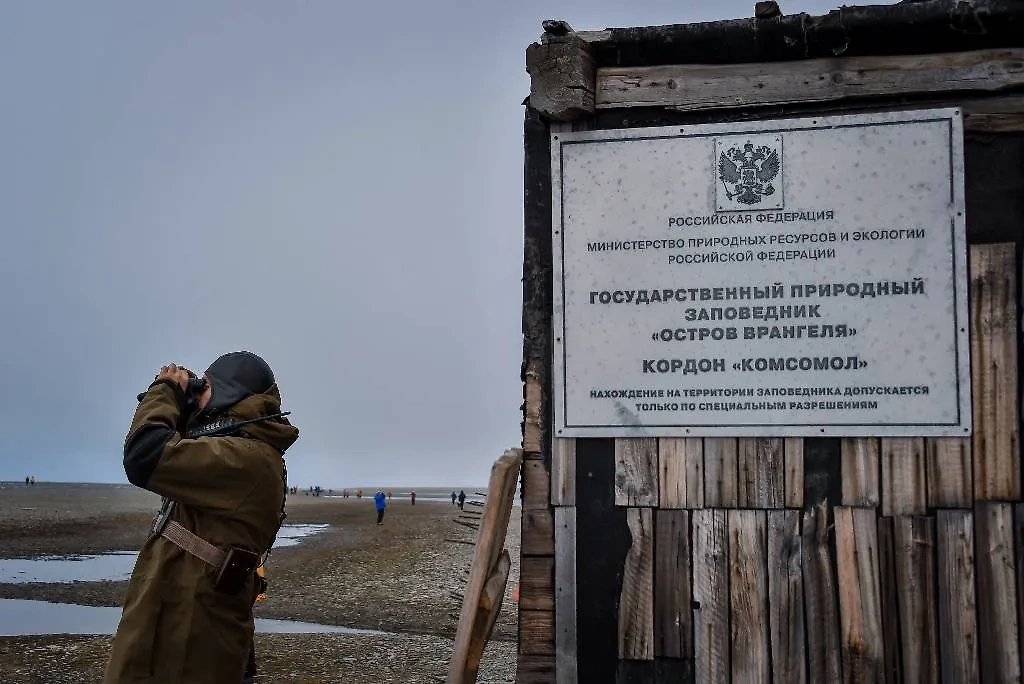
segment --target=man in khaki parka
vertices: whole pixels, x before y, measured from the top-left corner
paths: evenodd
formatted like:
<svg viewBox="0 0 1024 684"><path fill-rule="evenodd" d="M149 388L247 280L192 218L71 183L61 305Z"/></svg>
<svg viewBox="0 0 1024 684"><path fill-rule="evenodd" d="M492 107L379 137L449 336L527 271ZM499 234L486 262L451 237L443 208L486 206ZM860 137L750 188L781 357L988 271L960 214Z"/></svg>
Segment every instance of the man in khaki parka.
<svg viewBox="0 0 1024 684"><path fill-rule="evenodd" d="M130 483L163 496L165 504L136 560L103 683L108 684L135 682L205 684L233 684L242 682L254 632L253 606L260 589L255 569L271 547L284 517L286 474L283 454L298 438L298 431L281 414L281 397L272 370L258 355L235 351L218 358L204 373L205 386L192 401L198 379L173 364L164 367L140 399L124 446L124 467ZM253 421L231 428L222 421Z"/></svg>

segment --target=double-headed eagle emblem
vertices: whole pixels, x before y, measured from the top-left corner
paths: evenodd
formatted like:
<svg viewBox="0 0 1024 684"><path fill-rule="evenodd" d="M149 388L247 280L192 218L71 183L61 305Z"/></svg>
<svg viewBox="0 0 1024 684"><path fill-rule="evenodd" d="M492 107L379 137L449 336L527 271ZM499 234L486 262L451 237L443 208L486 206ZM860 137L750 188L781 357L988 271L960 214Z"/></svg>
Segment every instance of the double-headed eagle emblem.
<svg viewBox="0 0 1024 684"><path fill-rule="evenodd" d="M779 173L781 164L778 151L764 145L756 147L748 141L741 150L735 147L721 153L718 164L719 178L725 187L728 199L747 205L754 205L760 203L764 197L772 195L777 191L771 183Z"/></svg>

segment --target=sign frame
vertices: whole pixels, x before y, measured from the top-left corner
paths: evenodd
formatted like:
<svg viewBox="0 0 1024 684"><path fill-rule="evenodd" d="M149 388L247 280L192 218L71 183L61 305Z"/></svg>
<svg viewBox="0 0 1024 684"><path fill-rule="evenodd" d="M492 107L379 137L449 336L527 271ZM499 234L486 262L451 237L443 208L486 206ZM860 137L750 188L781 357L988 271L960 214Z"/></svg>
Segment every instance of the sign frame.
<svg viewBox="0 0 1024 684"><path fill-rule="evenodd" d="M550 137L552 236L552 288L553 292L552 375L553 426L555 438L595 437L616 438L647 437L854 437L858 436L899 437L969 437L972 433L972 397L968 327L968 273L964 169L964 141L962 111L954 106L863 113L789 117L740 122L581 131L552 131ZM952 325L955 342L955 370L957 418L954 422L923 424L881 424L868 422L767 424L698 424L682 422L645 422L637 420L619 425L570 424L568 420L566 365L571 349L566 346L565 247L563 209L563 145L609 141L650 140L726 136L736 134L781 135L794 130L817 130L914 122L933 122L937 120L948 121L949 131L951 245L950 265L953 271ZM721 209L721 201L716 200L708 208L711 214L747 212L756 210Z"/></svg>

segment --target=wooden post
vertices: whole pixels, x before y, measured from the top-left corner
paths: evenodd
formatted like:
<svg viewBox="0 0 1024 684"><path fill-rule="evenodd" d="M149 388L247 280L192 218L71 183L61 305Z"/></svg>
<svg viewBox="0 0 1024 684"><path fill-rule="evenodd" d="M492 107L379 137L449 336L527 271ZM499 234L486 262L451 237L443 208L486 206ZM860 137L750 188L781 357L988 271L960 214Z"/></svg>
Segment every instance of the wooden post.
<svg viewBox="0 0 1024 684"><path fill-rule="evenodd" d="M803 574L806 600L809 674L809 682L841 682L839 623L833 569L828 542L828 506L822 502L804 512L802 529L804 556Z"/></svg>
<svg viewBox="0 0 1024 684"><path fill-rule="evenodd" d="M658 453L657 440L652 438L640 438L636 439L615 439L615 504L621 506L658 506Z"/></svg>
<svg viewBox="0 0 1024 684"><path fill-rule="evenodd" d="M729 684L731 668L729 614L729 541L725 510L704 509L693 511L693 586L695 618L695 637L696 681L701 682Z"/></svg>
<svg viewBox="0 0 1024 684"><path fill-rule="evenodd" d="M979 681L977 656L978 636L976 617L973 512L960 510L938 510L936 523L939 630L939 645L943 681L971 684Z"/></svg>
<svg viewBox="0 0 1024 684"><path fill-rule="evenodd" d="M1014 245L1010 244L973 245L970 250L970 313L974 431L973 439L974 493L977 500L1021 500L1018 394L1017 389L1017 339L1019 334L1017 324L1016 277Z"/></svg>
<svg viewBox="0 0 1024 684"><path fill-rule="evenodd" d="M770 680L770 652L769 619L767 600L767 585L766 520L764 511L730 510L728 514L730 569L730 603L732 679L733 684L757 684Z"/></svg>
<svg viewBox="0 0 1024 684"><path fill-rule="evenodd" d="M653 610L654 590L653 582L654 536L652 513L651 508L628 508L627 521L632 538L632 543L625 561L622 590L619 605L619 659L640 660L654 660L654 614Z"/></svg>
<svg viewBox="0 0 1024 684"><path fill-rule="evenodd" d="M768 588L771 640L771 654L773 681L800 684L806 683L806 647L804 609L804 594L802 570L802 539L800 529L800 512L793 510L767 512L768 536Z"/></svg>
<svg viewBox="0 0 1024 684"><path fill-rule="evenodd" d="M875 511L870 508L836 507L835 512L836 546L840 612L842 628L842 669L844 682L871 682L880 680L884 661L883 653L881 616L882 608L878 575L878 550Z"/></svg>
<svg viewBox="0 0 1024 684"><path fill-rule="evenodd" d="M703 440L698 438L685 438L681 439L663 438L658 440L658 453L660 466L659 479L660 494L659 503L661 508L702 508L704 504L704 469Z"/></svg>
<svg viewBox="0 0 1024 684"><path fill-rule="evenodd" d="M705 507L730 507L738 505L738 444L736 438L705 438L704 443L704 466L705 482L704 503Z"/></svg>

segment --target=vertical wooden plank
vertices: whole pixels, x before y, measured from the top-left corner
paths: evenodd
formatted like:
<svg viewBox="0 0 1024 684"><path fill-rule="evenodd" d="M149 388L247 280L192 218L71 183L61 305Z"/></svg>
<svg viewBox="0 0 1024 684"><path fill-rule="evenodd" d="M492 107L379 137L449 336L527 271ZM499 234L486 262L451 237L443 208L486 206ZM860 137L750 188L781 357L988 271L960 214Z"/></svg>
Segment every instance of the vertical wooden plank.
<svg viewBox="0 0 1024 684"><path fill-rule="evenodd" d="M538 610L553 611L555 607L554 567L555 558L548 556L521 556L520 561L519 581L520 589L519 607L525 610ZM556 544L557 542L557 528L556 530Z"/></svg>
<svg viewBox="0 0 1024 684"><path fill-rule="evenodd" d="M807 619L808 682L841 682L839 623L833 571L828 541L828 506L823 502L807 509L803 515L803 572Z"/></svg>
<svg viewBox="0 0 1024 684"><path fill-rule="evenodd" d="M979 681L977 657L978 638L976 622L974 534L972 512L960 510L938 510L936 522L938 603L939 625L939 649L941 660L942 682L950 684L973 684Z"/></svg>
<svg viewBox="0 0 1024 684"><path fill-rule="evenodd" d="M767 512L768 540L768 591L770 618L772 681L799 684L806 682L806 646L804 628L804 610L802 569L802 542L800 530L800 512L793 510Z"/></svg>
<svg viewBox="0 0 1024 684"><path fill-rule="evenodd" d="M728 510L730 573L730 605L732 668L732 683L736 684L768 682L770 677L770 647L767 581L766 524L766 511L740 510Z"/></svg>
<svg viewBox="0 0 1024 684"><path fill-rule="evenodd" d="M783 440L778 438L739 438L738 443L738 458L739 506L753 508L782 508L785 497L784 488L784 463Z"/></svg>
<svg viewBox="0 0 1024 684"><path fill-rule="evenodd" d="M577 658L576 563L576 508L572 506L558 506L554 510L555 524L555 666L556 682L570 684L578 684Z"/></svg>
<svg viewBox="0 0 1024 684"><path fill-rule="evenodd" d="M708 507L734 507L738 505L738 446L736 438L704 438L704 466L705 482L704 505Z"/></svg>
<svg viewBox="0 0 1024 684"><path fill-rule="evenodd" d="M923 682L937 682L939 678L939 657L936 615L936 594L934 560L935 548L935 532L932 518L920 516L901 516L894 519L894 534L898 605L901 627L901 647L904 676L908 681Z"/></svg>
<svg viewBox="0 0 1024 684"><path fill-rule="evenodd" d="M702 508L704 500L703 440L699 438L662 438L658 440L659 474L658 480L660 491L658 503L660 508Z"/></svg>
<svg viewBox="0 0 1024 684"><path fill-rule="evenodd" d="M842 504L846 506L877 506L880 500L879 491L879 455L880 447L879 440L875 438L842 438L841 443L842 495Z"/></svg>
<svg viewBox="0 0 1024 684"><path fill-rule="evenodd" d="M895 561L893 517L877 519L879 558L879 572L881 599L882 604L885 608L882 613L882 630L884 661L884 671L882 680L887 684L902 684L904 680L900 651L900 631L898 611L894 608L898 605Z"/></svg>
<svg viewBox="0 0 1024 684"><path fill-rule="evenodd" d="M728 684L730 679L729 575L728 539L725 510L704 509L692 512L693 534L693 586L695 617L695 637L696 681L705 684Z"/></svg>
<svg viewBox="0 0 1024 684"><path fill-rule="evenodd" d="M785 438L784 443L785 473L785 507L801 509L804 504L804 438ZM799 521L796 525L799 529Z"/></svg>
<svg viewBox="0 0 1024 684"><path fill-rule="evenodd" d="M927 501L929 507L970 508L973 504L973 479L970 438L930 438L926 439Z"/></svg>
<svg viewBox="0 0 1024 684"><path fill-rule="evenodd" d="M1014 504L1014 513L1015 563L1018 597L1017 605L1018 609L1018 632L1019 652L1024 658L1024 504Z"/></svg>
<svg viewBox="0 0 1024 684"><path fill-rule="evenodd" d="M554 438L552 442L551 477L551 504L555 506L575 506L576 476L576 440L572 438Z"/></svg>
<svg viewBox="0 0 1024 684"><path fill-rule="evenodd" d="M881 617L881 603L878 570L877 524L874 509L865 507L838 507L834 510L835 522L836 554L842 639L842 670L844 682L874 682L880 679L884 664Z"/></svg>
<svg viewBox="0 0 1024 684"><path fill-rule="evenodd" d="M983 682L1019 682L1021 678L1018 640L1016 570L1011 504L978 502L975 510L977 579L977 606L980 677Z"/></svg>
<svg viewBox="0 0 1024 684"><path fill-rule="evenodd" d="M615 438L615 506L658 506L658 454L656 438Z"/></svg>
<svg viewBox="0 0 1024 684"><path fill-rule="evenodd" d="M652 512L651 508L628 508L627 513L627 522L632 539L632 543L626 557L623 572L622 590L620 594L618 631L620 659L641 660L654 660L653 576L654 536Z"/></svg>
<svg viewBox="0 0 1024 684"><path fill-rule="evenodd" d="M1016 277L1014 244L1001 244L973 245L970 250L970 332L972 362L972 386L974 495L977 500L1021 500L1019 436L1019 417L1017 388L1017 324Z"/></svg>
<svg viewBox="0 0 1024 684"><path fill-rule="evenodd" d="M693 619L690 552L690 512L685 510L662 510L655 511L654 629L655 633L654 657L693 661Z"/></svg>
<svg viewBox="0 0 1024 684"><path fill-rule="evenodd" d="M926 494L927 490L924 457L924 438L883 438L880 445L881 455L882 515L887 516L925 514L926 510Z"/></svg>

